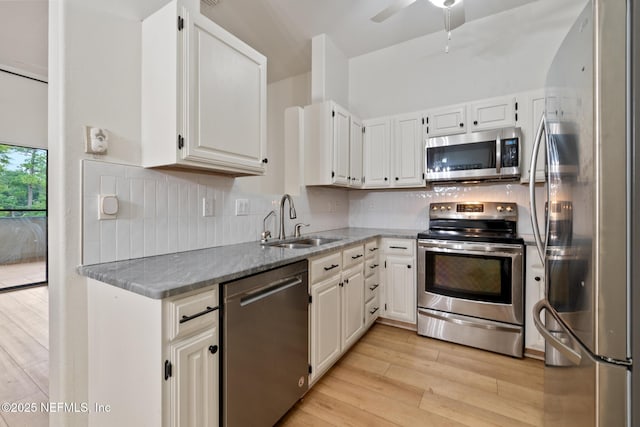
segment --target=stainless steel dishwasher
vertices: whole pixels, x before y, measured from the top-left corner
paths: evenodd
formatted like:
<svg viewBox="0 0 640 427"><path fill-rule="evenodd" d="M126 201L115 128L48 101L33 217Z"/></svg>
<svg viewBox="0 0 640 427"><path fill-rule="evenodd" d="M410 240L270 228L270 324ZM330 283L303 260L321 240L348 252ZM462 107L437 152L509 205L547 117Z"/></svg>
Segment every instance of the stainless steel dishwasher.
<svg viewBox="0 0 640 427"><path fill-rule="evenodd" d="M308 389L308 298L307 260L234 281L223 284L224 305L223 310L223 406L222 411L223 425L229 427L271 426L289 410Z"/></svg>

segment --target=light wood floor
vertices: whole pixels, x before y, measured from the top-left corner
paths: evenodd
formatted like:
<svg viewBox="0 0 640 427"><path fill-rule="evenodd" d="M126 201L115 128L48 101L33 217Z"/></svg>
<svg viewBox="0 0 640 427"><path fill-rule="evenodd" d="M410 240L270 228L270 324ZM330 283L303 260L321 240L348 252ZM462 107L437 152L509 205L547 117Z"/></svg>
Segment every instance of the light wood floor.
<svg viewBox="0 0 640 427"><path fill-rule="evenodd" d="M10 292L0 293L0 403L6 402L13 403L21 402L36 403L39 409L40 402L48 402L48 369L49 365L48 318L48 288L45 286ZM48 414L38 411L34 413L15 413L0 411L0 427L35 427L48 425Z"/></svg>
<svg viewBox="0 0 640 427"><path fill-rule="evenodd" d="M543 419L543 362L531 359L517 359L417 336L415 332L376 324L309 392L280 422L281 426L501 426L509 427L526 426L541 426Z"/></svg>

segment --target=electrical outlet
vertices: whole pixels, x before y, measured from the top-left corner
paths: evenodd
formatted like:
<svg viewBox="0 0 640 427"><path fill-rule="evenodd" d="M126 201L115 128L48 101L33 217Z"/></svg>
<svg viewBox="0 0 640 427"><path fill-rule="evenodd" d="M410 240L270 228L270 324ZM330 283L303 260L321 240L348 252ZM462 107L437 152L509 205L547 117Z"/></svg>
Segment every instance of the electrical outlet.
<svg viewBox="0 0 640 427"><path fill-rule="evenodd" d="M247 199L236 199L236 213L235 211L236 216L244 216L249 215L250 206L249 204L249 200Z"/></svg>
<svg viewBox="0 0 640 427"><path fill-rule="evenodd" d="M211 197L203 197L202 200L202 216L205 217L211 217L215 216L214 212L215 204L215 199Z"/></svg>

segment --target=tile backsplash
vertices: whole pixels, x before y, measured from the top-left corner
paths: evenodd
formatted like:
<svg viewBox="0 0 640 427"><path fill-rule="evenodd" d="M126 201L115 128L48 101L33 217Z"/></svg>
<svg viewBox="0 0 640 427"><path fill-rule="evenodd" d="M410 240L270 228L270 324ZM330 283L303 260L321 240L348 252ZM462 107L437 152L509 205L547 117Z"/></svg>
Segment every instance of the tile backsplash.
<svg viewBox="0 0 640 427"><path fill-rule="evenodd" d="M83 264L89 264L136 258L259 240L264 216L272 209L278 213L281 194L261 194L248 192L239 185L240 178L235 180L229 177L157 170L90 160L84 160L83 168ZM301 195L293 197L297 213L297 220L286 219L286 231L292 235L293 224L297 222L309 223L311 227L303 228L305 233L348 226L349 200L347 190L320 188L301 189ZM98 220L100 195L116 194L119 202L119 211L116 219ZM202 216L202 198L214 199L213 216ZM236 202L239 198L248 200L248 215L236 216ZM273 235L277 237L279 221L273 217L268 220L267 225Z"/></svg>
<svg viewBox="0 0 640 427"><path fill-rule="evenodd" d="M532 234L532 228L530 220L529 197L529 186L516 183L502 184L492 183L492 184L436 186L422 190L401 190L353 191L349 193L349 226L411 229L426 230L428 225L429 204L434 202L463 201L481 201L514 202L518 204L518 234ZM540 200L544 199L543 187L539 184L536 188L536 195ZM544 211L538 211L539 218L544 218Z"/></svg>
<svg viewBox="0 0 640 427"><path fill-rule="evenodd" d="M240 184L240 180L222 176L156 170L90 160L84 160L83 168L83 265L150 256L259 240L264 216L272 209L278 214L281 194L262 194L248 191ZM453 201L510 201L518 204L519 221L518 228L520 234L531 234L528 186L512 183L505 184L461 185L439 186L429 189L361 191L310 187L302 188L299 196L293 197L297 213L297 220L286 219L286 230L291 236L294 222L310 223L310 227L303 228L304 234L349 226L412 229L428 229L428 210L430 202ZM98 220L100 195L116 194L119 201L119 211L116 219ZM236 203L237 199L246 199L248 203L248 215L236 216ZM203 198L214 200L213 216L203 216ZM267 226L275 238L278 233L278 217L268 219ZM536 189L539 198L544 198L542 186ZM542 219L544 212L537 212Z"/></svg>

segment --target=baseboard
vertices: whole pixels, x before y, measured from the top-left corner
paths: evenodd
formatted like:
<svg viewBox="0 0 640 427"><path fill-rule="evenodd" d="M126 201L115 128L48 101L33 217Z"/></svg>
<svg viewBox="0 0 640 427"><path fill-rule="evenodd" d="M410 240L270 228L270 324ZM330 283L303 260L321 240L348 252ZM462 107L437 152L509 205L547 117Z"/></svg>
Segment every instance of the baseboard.
<svg viewBox="0 0 640 427"><path fill-rule="evenodd" d="M405 322L396 320L379 317L376 321L376 323L379 323L384 325L396 327L405 329L413 331L417 331L417 325L414 323Z"/></svg>

